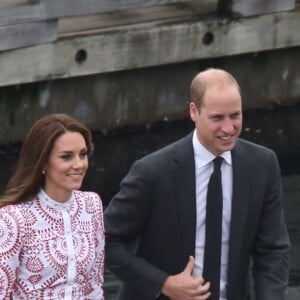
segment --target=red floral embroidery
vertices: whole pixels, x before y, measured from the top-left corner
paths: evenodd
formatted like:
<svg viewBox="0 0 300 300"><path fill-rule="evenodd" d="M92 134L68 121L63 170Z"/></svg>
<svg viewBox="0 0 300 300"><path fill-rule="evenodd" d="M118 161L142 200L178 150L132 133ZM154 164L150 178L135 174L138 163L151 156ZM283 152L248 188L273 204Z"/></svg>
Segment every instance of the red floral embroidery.
<svg viewBox="0 0 300 300"><path fill-rule="evenodd" d="M102 290L104 266L104 237L103 214L101 201L97 193L74 191L72 201L67 208L57 207L53 200L46 199L44 193L40 192L34 200L25 203L3 207L0 211L0 299L9 299L11 291L16 298L24 299L104 299ZM69 291L72 298L67 297Z"/></svg>

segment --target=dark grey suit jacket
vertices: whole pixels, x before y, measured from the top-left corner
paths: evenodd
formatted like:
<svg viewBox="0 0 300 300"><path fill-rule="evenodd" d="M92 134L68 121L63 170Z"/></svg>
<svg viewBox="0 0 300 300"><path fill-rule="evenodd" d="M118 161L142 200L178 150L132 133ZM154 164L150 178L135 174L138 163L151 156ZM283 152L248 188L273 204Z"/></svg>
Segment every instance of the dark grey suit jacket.
<svg viewBox="0 0 300 300"><path fill-rule="evenodd" d="M106 246L106 265L123 282L118 299L125 300L154 300L159 294L163 283L168 275L181 273L186 266L189 256L195 254L196 205L195 186L195 167L192 143L192 134L135 162L121 184L120 191L111 201L105 212ZM248 283L250 257L253 257L253 271L255 282L256 300L283 300L285 288L288 282L288 262L289 240L283 214L281 176L277 158L273 151L266 148L240 139L232 152L233 166L233 188L232 213L229 250L227 300L246 300L249 292ZM161 295L157 299L168 299Z"/></svg>

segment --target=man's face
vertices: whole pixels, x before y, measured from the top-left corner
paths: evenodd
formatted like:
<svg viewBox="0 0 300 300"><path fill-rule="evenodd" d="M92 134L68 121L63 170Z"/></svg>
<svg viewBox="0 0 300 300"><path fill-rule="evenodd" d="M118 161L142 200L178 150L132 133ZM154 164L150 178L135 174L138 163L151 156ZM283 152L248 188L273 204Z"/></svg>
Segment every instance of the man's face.
<svg viewBox="0 0 300 300"><path fill-rule="evenodd" d="M236 86L232 84L233 85L224 86L220 88L211 87L206 90L203 103L199 111L194 103L190 103L190 115L192 120L194 121L197 132L197 136L202 145L213 154L217 156L225 152L233 149L240 134L242 126L242 116L241 97L239 91Z"/></svg>

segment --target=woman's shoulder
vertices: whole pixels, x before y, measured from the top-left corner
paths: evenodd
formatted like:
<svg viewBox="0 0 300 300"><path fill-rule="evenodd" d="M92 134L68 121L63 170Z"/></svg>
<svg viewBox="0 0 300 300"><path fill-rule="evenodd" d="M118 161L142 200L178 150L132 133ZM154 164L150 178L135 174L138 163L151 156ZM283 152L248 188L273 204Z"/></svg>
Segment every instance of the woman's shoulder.
<svg viewBox="0 0 300 300"><path fill-rule="evenodd" d="M15 204L9 204L4 206L0 208L0 215L2 216L6 215L10 215L15 217L17 218L22 216L22 212L26 209L27 203L19 203Z"/></svg>
<svg viewBox="0 0 300 300"><path fill-rule="evenodd" d="M0 231L6 232L6 234L11 233L15 233L17 232L22 233L24 229L27 226L24 226L25 222L26 222L24 217L25 213L24 205L25 204L22 203L18 204L11 204L0 208Z"/></svg>
<svg viewBox="0 0 300 300"><path fill-rule="evenodd" d="M93 191L88 191L74 190L73 192L75 196L76 197L80 197L92 199L97 199L101 200L101 198L99 194Z"/></svg>
<svg viewBox="0 0 300 300"><path fill-rule="evenodd" d="M86 205L87 206L91 206L95 208L98 208L102 210L102 200L99 194L93 191L84 191L76 190L74 191L73 191L75 198L78 201L83 201Z"/></svg>

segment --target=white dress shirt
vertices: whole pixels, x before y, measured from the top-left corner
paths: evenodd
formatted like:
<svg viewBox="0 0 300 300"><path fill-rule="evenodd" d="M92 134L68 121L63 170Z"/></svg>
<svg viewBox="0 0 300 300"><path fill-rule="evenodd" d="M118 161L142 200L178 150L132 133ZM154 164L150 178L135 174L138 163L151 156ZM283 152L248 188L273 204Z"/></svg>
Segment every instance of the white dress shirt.
<svg viewBox="0 0 300 300"><path fill-rule="evenodd" d="M195 161L196 191L196 207L197 211L196 230L195 261L195 266L193 274L202 276L204 255L205 235L206 202L206 198L208 182L213 170L213 159L216 157L204 147L199 141L195 129L193 136L193 144ZM227 151L221 155L224 159L224 160L221 166L222 178L223 204L222 235L221 264L220 295L220 300L226 300L227 271L228 265L228 259L229 239L232 202L232 165L231 152Z"/></svg>

